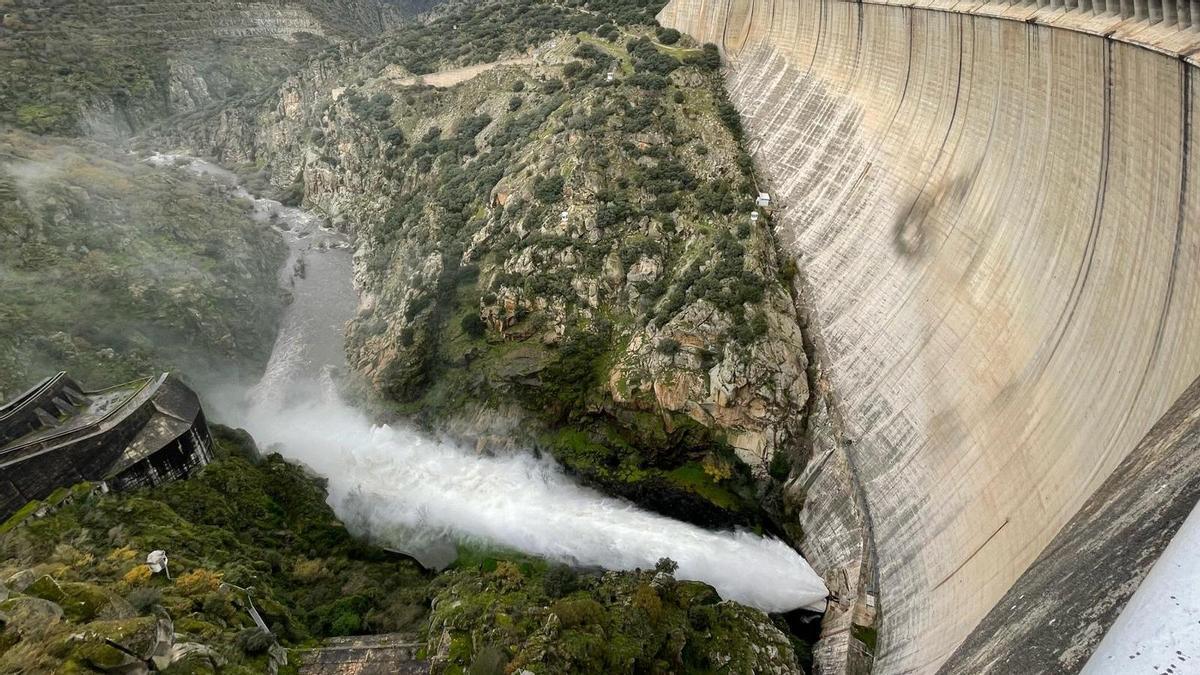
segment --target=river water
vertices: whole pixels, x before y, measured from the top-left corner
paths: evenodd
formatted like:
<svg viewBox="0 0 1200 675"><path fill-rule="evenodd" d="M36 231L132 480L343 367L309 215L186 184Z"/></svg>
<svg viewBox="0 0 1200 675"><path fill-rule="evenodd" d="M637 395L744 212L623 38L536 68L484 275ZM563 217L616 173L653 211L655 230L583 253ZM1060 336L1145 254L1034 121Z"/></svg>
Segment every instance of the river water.
<svg viewBox="0 0 1200 675"><path fill-rule="evenodd" d="M623 570L651 568L662 557L678 562L677 578L708 582L723 596L773 613L800 608L823 611L827 589L805 560L784 542L746 532L713 532L653 513L579 485L550 460L523 453L493 457L432 439L405 427L379 426L337 398L330 372L344 367L344 326L356 309L348 241L313 214L248 194L231 173L202 160L158 154L147 161L160 165L176 165L226 183L232 196L252 200L255 218L276 228L289 244L290 256L281 273L281 283L294 294L264 377L255 388L219 402L216 412L221 420L248 429L262 446L270 446L328 478L329 504L352 531L438 568L453 560L458 543L508 548L569 564Z"/></svg>

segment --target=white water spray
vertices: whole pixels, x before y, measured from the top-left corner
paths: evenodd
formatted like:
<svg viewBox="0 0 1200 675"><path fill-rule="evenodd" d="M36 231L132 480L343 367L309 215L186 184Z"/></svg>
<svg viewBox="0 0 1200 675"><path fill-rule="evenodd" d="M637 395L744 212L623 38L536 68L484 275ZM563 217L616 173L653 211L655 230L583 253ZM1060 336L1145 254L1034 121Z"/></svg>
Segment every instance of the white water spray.
<svg viewBox="0 0 1200 675"><path fill-rule="evenodd" d="M564 563L621 570L652 568L657 560L667 556L679 563L677 578L708 582L724 597L774 613L803 607L823 611L828 590L802 557L782 541L745 532L714 532L639 509L631 504L579 486L554 463L525 453L489 458L403 430L373 425L360 413L332 400L249 416L243 424L261 443L278 444L283 454L302 462L329 479L330 502L339 516L387 546L416 555L437 537L503 546Z"/></svg>
<svg viewBox="0 0 1200 675"><path fill-rule="evenodd" d="M678 562L677 578L709 582L723 597L773 612L803 608L824 611L827 591L822 581L798 553L781 541L744 532L713 532L640 509L578 485L553 462L524 453L490 458L401 429L372 426L365 416L342 403L335 394L328 368L342 366L342 326L355 309L350 257L339 234L325 230L314 215L248 194L229 173L209 163L178 155L157 155L147 160L158 165L177 165L227 183L236 197L251 199L255 216L278 227L292 251L281 280L294 296L262 381L250 392L236 396L233 409L222 411L221 418L248 429L263 446L275 446L285 455L304 463L329 480L329 500L337 515L358 533L430 563L452 562L457 541L510 548L568 564L623 570L651 568L662 557ZM294 274L295 264L308 255L305 274Z"/></svg>

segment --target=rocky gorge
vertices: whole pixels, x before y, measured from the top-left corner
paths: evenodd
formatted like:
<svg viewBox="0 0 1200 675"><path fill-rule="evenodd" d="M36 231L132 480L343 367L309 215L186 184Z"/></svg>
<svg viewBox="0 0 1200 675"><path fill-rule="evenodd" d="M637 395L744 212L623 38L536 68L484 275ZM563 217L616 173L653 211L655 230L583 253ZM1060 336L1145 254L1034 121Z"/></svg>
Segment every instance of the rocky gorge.
<svg viewBox="0 0 1200 675"><path fill-rule="evenodd" d="M346 360L336 378L342 395L380 421L414 426L485 459L523 456L527 447L561 465L570 479L659 513L707 528L738 527L802 542L803 470L811 452L810 413L820 384L796 307L800 284L794 263L779 254L771 227L773 212L754 203L760 190L741 123L723 89L718 51L654 24L658 3L615 0L560 5L529 0L497 0L478 4L450 3L422 21L348 39L310 40L300 23L282 33L318 50L278 83L259 80L244 97L175 66L165 85L179 103L102 130L107 142L133 131L133 158L163 151L206 157L237 172L248 189L306 209L329 237L352 242L356 309L346 328ZM293 648L323 637L415 628L428 640L422 654L438 673L519 666L531 672L673 672L719 667L748 672L796 672L807 662L809 645L784 618L725 601L704 584L673 580L676 563L665 559L656 572L571 570L508 549L475 551L458 544L454 568L427 587L407 577L404 606L392 604L395 590L352 588L317 608L286 595L306 578L337 579L350 560L377 560L386 554L352 546L330 555L321 575L309 574L324 552L317 545L292 567L297 551L281 549L270 573L282 626L277 643ZM237 663L282 663L230 631L245 624L228 612L200 633L217 654L203 667L237 673ZM96 577L56 552L54 566L35 570L120 595L138 590L127 578L110 588L109 565ZM355 535L386 543L344 509L346 486L326 479L316 485ZM245 552L192 559L189 565L247 584L261 573L230 568ZM21 525L2 541L22 570L32 565L43 545ZM72 510L41 531L50 541L98 524ZM259 198L227 183L211 192L254 216ZM188 607L207 616L216 598L171 595L171 615ZM223 463L263 459L239 438L227 441ZM128 528L161 525L137 502L126 509ZM181 175L192 160L162 158L166 170ZM284 330L306 296L293 290ZM339 441L310 433L324 445L313 458L334 450ZM101 536L83 556L110 555ZM261 308L238 307L232 316L261 318ZM259 260L267 272L283 254L278 250ZM68 652L75 663L91 663L92 653ZM339 470L304 459L327 477ZM207 520L205 512L188 510L183 519ZM110 503L93 495L82 508ZM418 606L436 600L428 617Z"/></svg>
<svg viewBox="0 0 1200 675"><path fill-rule="evenodd" d="M407 75L404 31L388 40L327 52L262 103L194 116L153 143L171 143L232 165L268 167L275 186L297 186L306 204L355 237L355 281L363 300L347 334L350 361L377 403L483 446L514 439L536 443L592 482L661 510L717 523L754 523L760 488L798 462L809 390L808 363L790 289L795 270L777 256L766 209L754 216L755 175L717 74L698 46L656 46L653 33L604 39L584 33L540 34L532 27L524 42L504 47L529 50L533 63L498 67L450 89L395 84ZM437 33L446 25L488 20L487 4L408 30ZM589 15L554 7L547 22L605 24Z"/></svg>

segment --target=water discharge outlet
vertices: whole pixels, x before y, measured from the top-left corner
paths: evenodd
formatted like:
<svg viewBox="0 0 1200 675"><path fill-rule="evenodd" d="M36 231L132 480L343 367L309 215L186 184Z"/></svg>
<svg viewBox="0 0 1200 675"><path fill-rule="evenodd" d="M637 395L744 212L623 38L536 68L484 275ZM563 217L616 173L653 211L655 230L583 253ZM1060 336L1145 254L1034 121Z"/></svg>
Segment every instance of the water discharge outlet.
<svg viewBox="0 0 1200 675"><path fill-rule="evenodd" d="M330 504L348 526L390 548L409 554L428 566L441 567L453 561L459 543L506 547L567 564L621 570L650 569L664 556L678 562L677 578L709 582L724 597L774 613L801 608L823 612L828 589L802 556L783 541L744 531L713 532L640 509L629 503L580 486L552 461L524 453L489 458L399 427L374 426L366 416L337 399L327 368L343 366L341 329L354 310L351 261L338 235L321 228L322 218L254 195L233 184L233 175L207 162L182 156L155 155L150 162L175 164L230 184L237 196L252 201L255 215L279 229L292 251L280 281L294 295L262 381L251 392L238 392L221 417L247 429L263 446L275 446L286 457L302 462L329 480ZM294 274L296 260L306 260L304 275Z"/></svg>

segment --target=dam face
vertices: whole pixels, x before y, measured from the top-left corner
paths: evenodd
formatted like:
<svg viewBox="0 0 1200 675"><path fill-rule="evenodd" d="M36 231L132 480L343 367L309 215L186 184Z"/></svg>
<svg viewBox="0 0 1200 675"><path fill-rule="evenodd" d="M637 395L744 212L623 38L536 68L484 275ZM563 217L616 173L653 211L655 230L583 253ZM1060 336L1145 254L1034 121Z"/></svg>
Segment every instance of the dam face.
<svg viewBox="0 0 1200 675"><path fill-rule="evenodd" d="M847 437L845 454L861 492L875 571L859 583L878 596L876 672L1006 672L998 656L955 659L970 668L947 661L1200 373L1200 198L1196 155L1197 69L1185 54L1200 45L1185 5L1139 4L1124 18L1075 7L972 4L921 8L830 0L672 0L659 21L726 50L730 95L745 119L752 149L782 210L776 216L778 237L806 271L814 332ZM1028 672L1078 669L1091 651L1087 644L1075 656L1054 654ZM811 560L847 566L853 553L825 551L819 535L804 543ZM818 489L809 494L812 509L839 497Z"/></svg>

